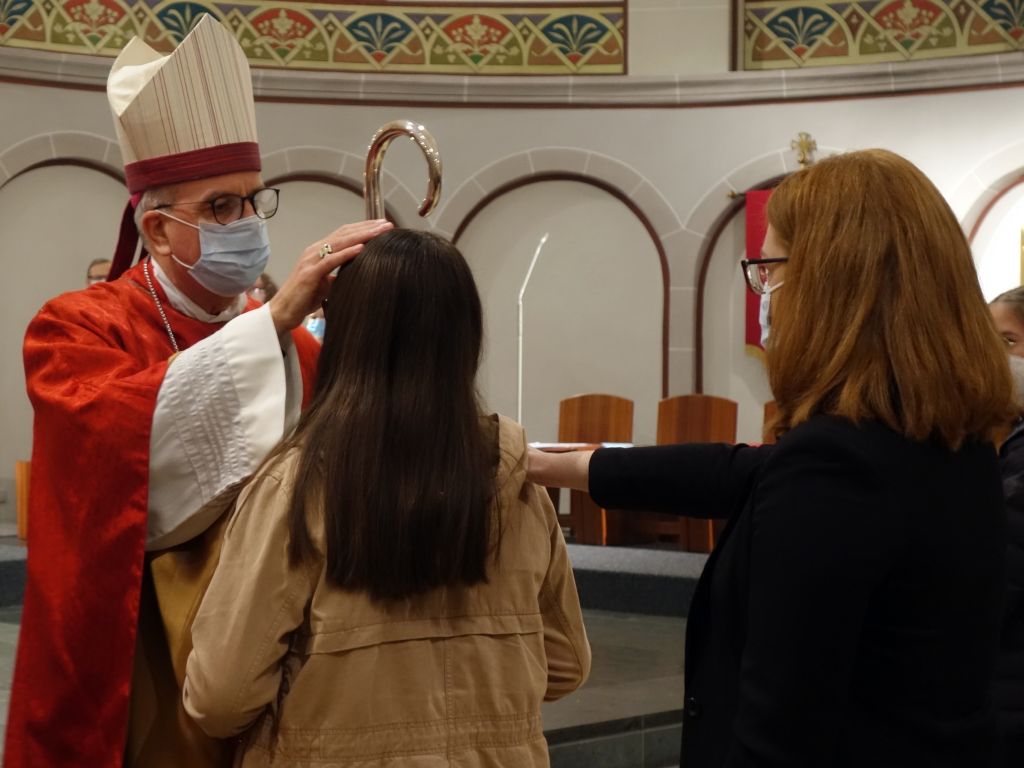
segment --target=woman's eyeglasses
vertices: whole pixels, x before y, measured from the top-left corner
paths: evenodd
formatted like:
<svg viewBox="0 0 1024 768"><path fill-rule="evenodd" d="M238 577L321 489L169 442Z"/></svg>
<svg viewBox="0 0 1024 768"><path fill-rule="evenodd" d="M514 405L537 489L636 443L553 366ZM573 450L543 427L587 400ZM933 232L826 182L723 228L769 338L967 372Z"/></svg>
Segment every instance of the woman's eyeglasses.
<svg viewBox="0 0 1024 768"><path fill-rule="evenodd" d="M767 295L783 285L782 279L772 285L771 276L776 270L778 265L787 262L789 258L762 258L760 259L743 259L741 263L746 281L750 290L757 295Z"/></svg>

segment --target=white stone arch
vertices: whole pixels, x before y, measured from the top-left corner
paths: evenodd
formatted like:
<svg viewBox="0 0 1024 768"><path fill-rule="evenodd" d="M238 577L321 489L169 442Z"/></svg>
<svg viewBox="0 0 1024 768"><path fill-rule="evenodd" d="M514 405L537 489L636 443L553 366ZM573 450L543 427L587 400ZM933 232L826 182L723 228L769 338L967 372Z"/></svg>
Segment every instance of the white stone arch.
<svg viewBox="0 0 1024 768"><path fill-rule="evenodd" d="M0 152L0 188L20 173L42 164L79 161L98 168L114 176L123 178L123 163L118 143L106 137L86 132L66 131L39 134L16 143ZM357 190L361 189L363 159L353 154L325 147L299 146L262 155L263 175L266 180L297 174L317 175L335 179L344 186ZM415 219L418 215L418 202L410 192L396 177L384 170L381 187L386 204L399 215Z"/></svg>
<svg viewBox="0 0 1024 768"><path fill-rule="evenodd" d="M544 174L564 174L616 190L633 202L644 219L649 223L652 234L665 248L669 266L670 279L674 279L674 267L672 251L669 247L672 238L682 227L679 217L663 194L643 174L620 160L603 154L574 147L553 146L532 149L507 156L493 162L462 182L442 206L434 228L440 234L450 237L459 231L466 217L486 198L504 187Z"/></svg>
<svg viewBox="0 0 1024 768"><path fill-rule="evenodd" d="M262 156L263 177L269 184L275 180L300 175L310 175L333 179L342 186L360 193L363 186L363 173L365 158L349 152L321 146L299 146L284 149ZM418 215L419 201L401 181L384 169L381 178L381 193L386 208L395 218L398 226L411 226L419 220L418 227L423 228L423 221Z"/></svg>
<svg viewBox="0 0 1024 768"><path fill-rule="evenodd" d="M123 166L120 150L117 142L103 136L86 132L70 131L60 131L41 134L25 139L6 148L0 154L0 189L17 176L38 165L66 162L72 163L77 162L94 168L117 178L123 178Z"/></svg>
<svg viewBox="0 0 1024 768"><path fill-rule="evenodd" d="M60 163L80 163L120 179L124 178L122 157L118 143L107 137L86 132L62 131L39 134L17 142L0 152L0 189L21 173L41 165ZM362 189L363 157L330 148L299 146L262 155L263 177L267 180L301 174L317 175L337 180L341 185L357 191ZM419 201L396 177L385 170L382 175L381 188L385 204L401 226L418 220Z"/></svg>
<svg viewBox="0 0 1024 768"><path fill-rule="evenodd" d="M949 202L964 231L972 241L986 214L1000 197L1024 179L1024 139L1006 146L992 153L974 166L955 188L949 198Z"/></svg>

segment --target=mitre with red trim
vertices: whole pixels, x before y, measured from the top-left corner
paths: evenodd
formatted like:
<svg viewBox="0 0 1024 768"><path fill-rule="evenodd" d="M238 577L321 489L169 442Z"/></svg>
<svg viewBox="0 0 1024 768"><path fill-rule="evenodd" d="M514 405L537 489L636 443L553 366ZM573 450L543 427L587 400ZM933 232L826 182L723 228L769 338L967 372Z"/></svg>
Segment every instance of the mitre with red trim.
<svg viewBox="0 0 1024 768"><path fill-rule="evenodd" d="M213 17L205 14L171 54L162 56L137 37L128 43L114 62L107 81L107 93L125 166L126 183L133 198L126 209L109 279L114 279L132 264L138 240L133 221L134 204L141 193L150 188L241 171L261 170L251 78L247 57L234 36Z"/></svg>

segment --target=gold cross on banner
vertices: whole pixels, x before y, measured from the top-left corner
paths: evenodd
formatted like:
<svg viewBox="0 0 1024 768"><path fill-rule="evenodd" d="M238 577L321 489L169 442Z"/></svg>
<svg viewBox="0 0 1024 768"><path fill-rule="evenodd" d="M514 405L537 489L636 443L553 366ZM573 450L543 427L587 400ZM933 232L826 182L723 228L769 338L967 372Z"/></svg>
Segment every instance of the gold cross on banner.
<svg viewBox="0 0 1024 768"><path fill-rule="evenodd" d="M791 149L798 152L797 162L803 169L814 162L812 155L817 149L816 141L807 132L800 132L795 140L791 141Z"/></svg>

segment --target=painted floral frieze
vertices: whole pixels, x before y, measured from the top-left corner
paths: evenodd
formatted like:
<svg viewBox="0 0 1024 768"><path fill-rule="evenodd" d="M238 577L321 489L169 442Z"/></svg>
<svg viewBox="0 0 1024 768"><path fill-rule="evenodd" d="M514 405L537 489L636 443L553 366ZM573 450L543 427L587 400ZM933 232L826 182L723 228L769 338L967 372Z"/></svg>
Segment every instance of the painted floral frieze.
<svg viewBox="0 0 1024 768"><path fill-rule="evenodd" d="M1019 51L1024 47L1024 0L862 0L839 2L828 0L744 0L742 5L742 67L749 70L906 61L966 55Z"/></svg>
<svg viewBox="0 0 1024 768"><path fill-rule="evenodd" d="M113 57L133 36L140 36L157 51L169 51L180 42L203 13L212 14L233 31L254 66L339 71L481 75L560 75L621 74L625 72L625 2L584 6L572 2L508 6L477 6L466 4L353 4L285 2L210 2L147 0L0 0L0 45Z"/></svg>

